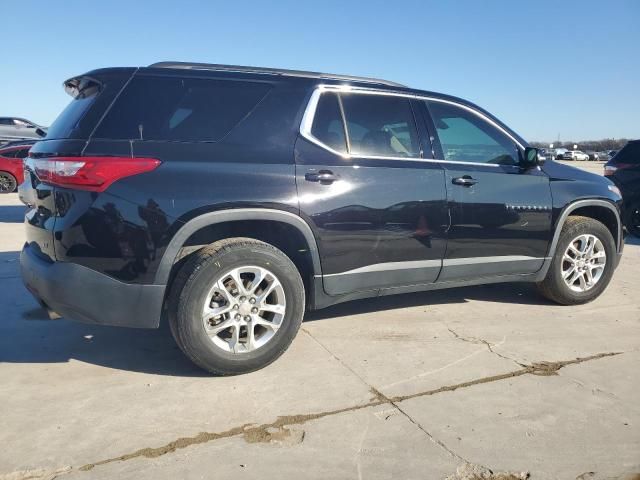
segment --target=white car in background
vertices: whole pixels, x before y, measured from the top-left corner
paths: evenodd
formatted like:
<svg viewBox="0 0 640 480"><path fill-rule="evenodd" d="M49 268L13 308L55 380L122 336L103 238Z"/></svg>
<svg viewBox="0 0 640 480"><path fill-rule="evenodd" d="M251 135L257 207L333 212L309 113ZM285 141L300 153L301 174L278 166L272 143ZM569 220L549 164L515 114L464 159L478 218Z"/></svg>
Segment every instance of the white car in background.
<svg viewBox="0 0 640 480"><path fill-rule="evenodd" d="M563 157L565 160L584 161L588 161L589 159L589 155L581 151L577 150L572 150L564 153Z"/></svg>
<svg viewBox="0 0 640 480"><path fill-rule="evenodd" d="M25 140L40 139L46 135L46 128L43 127L23 118L9 117L0 117L0 145L10 142L20 140Z"/></svg>

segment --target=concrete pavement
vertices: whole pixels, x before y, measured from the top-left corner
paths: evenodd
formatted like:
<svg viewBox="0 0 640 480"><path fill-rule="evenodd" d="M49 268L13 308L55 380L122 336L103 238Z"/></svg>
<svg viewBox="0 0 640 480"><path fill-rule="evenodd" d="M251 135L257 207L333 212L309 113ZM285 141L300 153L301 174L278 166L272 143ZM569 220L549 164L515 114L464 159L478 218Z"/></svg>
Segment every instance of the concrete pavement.
<svg viewBox="0 0 640 480"><path fill-rule="evenodd" d="M529 284L504 284L414 294L352 302L309 314L291 348L278 362L256 373L232 378L209 377L191 365L175 346L167 328L151 331L89 326L63 320L45 321L19 279L17 256L23 241L21 219L23 210L14 194L0 196L0 443L0 479L214 478L399 479L480 479L484 478L581 479L637 478L629 475L640 474L640 374L640 304L637 275L640 271L640 240L629 240L621 264L606 292L591 305L560 307L543 300ZM583 168L596 169L602 165L585 163Z"/></svg>

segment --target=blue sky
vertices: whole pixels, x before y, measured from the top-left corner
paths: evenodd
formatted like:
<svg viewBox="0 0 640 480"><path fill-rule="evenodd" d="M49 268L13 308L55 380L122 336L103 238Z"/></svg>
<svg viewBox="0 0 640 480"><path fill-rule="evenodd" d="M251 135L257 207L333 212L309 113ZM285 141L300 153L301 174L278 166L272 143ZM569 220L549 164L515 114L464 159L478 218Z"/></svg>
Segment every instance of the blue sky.
<svg viewBox="0 0 640 480"><path fill-rule="evenodd" d="M2 2L3 51L0 72L0 115L20 115L48 126L69 100L60 85L66 78L98 67L146 65L163 59L303 69L386 78L418 88L453 94L472 100L498 116L528 140L574 140L627 137L640 138L640 0L529 1L321 1L224 2L206 1L45 1L25 0Z"/></svg>

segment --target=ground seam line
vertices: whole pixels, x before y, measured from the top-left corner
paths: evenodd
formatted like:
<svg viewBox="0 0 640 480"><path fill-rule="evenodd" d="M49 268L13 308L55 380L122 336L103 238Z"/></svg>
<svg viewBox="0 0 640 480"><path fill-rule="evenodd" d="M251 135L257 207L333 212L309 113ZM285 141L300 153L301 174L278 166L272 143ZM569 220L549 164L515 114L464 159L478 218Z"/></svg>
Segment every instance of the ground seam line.
<svg viewBox="0 0 640 480"><path fill-rule="evenodd" d="M370 384L361 376L317 339L307 330L302 327L302 331L306 334L337 361L345 368L348 370L374 393L378 399L391 405L427 436L430 441L447 452L451 456L464 462L469 463L466 459L456 453L447 446L441 441L437 439L418 422L414 419L395 402Z"/></svg>

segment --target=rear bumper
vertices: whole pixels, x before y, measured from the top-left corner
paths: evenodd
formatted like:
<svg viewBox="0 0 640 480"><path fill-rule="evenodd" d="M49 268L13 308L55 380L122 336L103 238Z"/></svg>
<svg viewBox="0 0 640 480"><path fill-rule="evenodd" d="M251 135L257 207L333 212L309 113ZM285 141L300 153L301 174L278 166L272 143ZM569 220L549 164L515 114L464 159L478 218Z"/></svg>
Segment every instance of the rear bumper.
<svg viewBox="0 0 640 480"><path fill-rule="evenodd" d="M48 262L35 254L27 244L20 254L21 271L24 284L35 297L49 309L68 319L94 324L143 328L158 328L160 319L165 289L164 285L127 284L80 265L64 262Z"/></svg>

